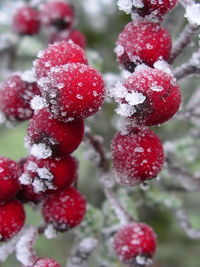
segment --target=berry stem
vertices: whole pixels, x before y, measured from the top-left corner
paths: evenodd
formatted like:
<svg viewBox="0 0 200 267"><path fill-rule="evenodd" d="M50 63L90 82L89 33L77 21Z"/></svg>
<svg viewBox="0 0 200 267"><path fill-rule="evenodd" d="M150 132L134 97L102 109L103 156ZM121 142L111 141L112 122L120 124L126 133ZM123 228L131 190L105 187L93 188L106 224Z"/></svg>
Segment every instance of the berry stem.
<svg viewBox="0 0 200 267"><path fill-rule="evenodd" d="M180 54L189 44L191 42L192 38L196 31L200 29L200 26L195 24L187 24L180 35L180 36L175 43L172 49L171 55L169 61L169 63L173 63L173 62Z"/></svg>

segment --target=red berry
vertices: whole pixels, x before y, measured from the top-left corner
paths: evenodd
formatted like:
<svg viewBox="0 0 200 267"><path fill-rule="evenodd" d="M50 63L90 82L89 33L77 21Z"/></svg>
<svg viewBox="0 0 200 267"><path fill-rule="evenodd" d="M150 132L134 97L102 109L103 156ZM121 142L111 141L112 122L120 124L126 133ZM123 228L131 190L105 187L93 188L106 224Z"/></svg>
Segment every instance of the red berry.
<svg viewBox="0 0 200 267"><path fill-rule="evenodd" d="M3 82L1 87L0 94L0 109L9 121L15 122L18 121L22 121L27 120L31 118L33 114L33 110L31 109L30 102L33 97L40 94L39 90L36 83L30 83L23 81L21 77L20 76L16 74L17 75L13 75Z"/></svg>
<svg viewBox="0 0 200 267"><path fill-rule="evenodd" d="M180 106L181 100L181 96L180 89L174 77L165 72L158 69L147 68L147 69L142 70L134 73L125 81L123 85L127 90L128 94L127 95L131 100L131 94L133 94L132 96L139 95L143 97L142 103L137 104L133 106L135 111L131 117L137 125L142 125L151 126L160 124L165 122L171 118L178 110Z"/></svg>
<svg viewBox="0 0 200 267"><path fill-rule="evenodd" d="M153 131L147 128L138 128L134 127L136 128L129 129L129 133L125 134L120 133L116 134L116 135L112 141L112 155L114 174L117 182L123 185L132 186L136 185L152 178L156 177L161 170L163 165L164 159L164 154L162 145L160 140Z"/></svg>
<svg viewBox="0 0 200 267"><path fill-rule="evenodd" d="M26 203L32 203L37 204L43 201L47 196L45 193L45 192L36 193L32 184L28 185L21 185L21 190L17 193L16 198L20 200L21 202Z"/></svg>
<svg viewBox="0 0 200 267"><path fill-rule="evenodd" d="M22 171L20 165L14 161L10 159L4 157L0 157L0 202L6 201L13 197L18 192L20 188L18 179L21 174Z"/></svg>
<svg viewBox="0 0 200 267"><path fill-rule="evenodd" d="M30 156L24 165L24 172L20 178L21 184L32 184L35 192L37 193L44 192L49 194L63 189L70 186L74 182L77 177L77 163L75 159L71 156L67 156L63 158L57 159L52 158L44 159L38 159L34 156Z"/></svg>
<svg viewBox="0 0 200 267"><path fill-rule="evenodd" d="M156 236L152 228L146 224L134 222L124 226L115 234L114 239L114 249L116 254L123 263L137 263L137 261L141 260L141 257L144 257L144 260L146 260L151 259L154 255L156 251ZM142 266L146 265L145 261Z"/></svg>
<svg viewBox="0 0 200 267"><path fill-rule="evenodd" d="M59 156L72 153L80 144L83 138L84 130L84 123L82 119L66 123L61 122L54 118L50 112L49 114L48 109L44 108L40 110L34 115L30 122L28 129L28 142L31 146L45 144L47 150L51 150L49 155L56 157L61 157Z"/></svg>
<svg viewBox="0 0 200 267"><path fill-rule="evenodd" d="M50 196L45 200L42 212L42 214L46 222L54 225L55 229L59 230L60 231L64 231L72 228L80 224L80 223L83 219L86 211L86 203L85 199L76 189L71 187L71 188L63 190L63 191L56 193Z"/></svg>
<svg viewBox="0 0 200 267"><path fill-rule="evenodd" d="M77 45L72 42L68 42L62 41L64 42L60 42L49 45L47 49L43 52L35 62L36 74L37 78L39 79L48 76L48 74L51 68L64 65L68 63L80 63L87 64L87 61L86 56L84 50Z"/></svg>
<svg viewBox="0 0 200 267"><path fill-rule="evenodd" d="M0 241L5 241L11 238L15 235L20 231L24 224L25 218L25 214L23 206L19 201L15 200L11 200L1 205L0 206Z"/></svg>
<svg viewBox="0 0 200 267"><path fill-rule="evenodd" d="M74 29L70 31L69 30L65 30L57 32L52 33L51 37L50 38L50 43L65 41L69 41L69 40L73 41L77 46L78 44L81 48L85 49L86 45L86 39L84 35L84 34L77 30Z"/></svg>
<svg viewBox="0 0 200 267"><path fill-rule="evenodd" d="M53 259L47 258L40 258L42 259L38 259L34 264L32 267L62 267L58 262Z"/></svg>
<svg viewBox="0 0 200 267"><path fill-rule="evenodd" d="M156 17L161 18L169 12L174 8L178 1L179 0L166 0L162 1L158 0L144 0L142 1L143 7L139 8L135 8L134 6L134 10L136 10L139 15L143 17L150 14Z"/></svg>
<svg viewBox="0 0 200 267"><path fill-rule="evenodd" d="M68 27L69 28L72 24L74 20L74 11L72 7L72 6L61 0L52 0L54 1L49 1L41 6L40 11L40 15L42 23L47 26L51 26L55 27L59 30L62 30Z"/></svg>
<svg viewBox="0 0 200 267"><path fill-rule="evenodd" d="M51 71L48 78L40 84L41 91L46 100L49 105L50 110L53 115L60 120L67 121L70 119L83 118L89 117L98 111L101 107L103 103L105 95L104 81L100 73L90 66L78 63L74 64L72 63Z"/></svg>
<svg viewBox="0 0 200 267"><path fill-rule="evenodd" d="M118 59L120 63L129 71L133 72L136 65L142 63L152 66L157 60L162 59L167 60L169 59L172 45L171 37L169 33L163 28L159 24L152 22L139 20L130 23L126 25L125 29L120 34L116 43L115 51Z"/></svg>
<svg viewBox="0 0 200 267"><path fill-rule="evenodd" d="M14 15L12 25L13 31L19 34L24 35L33 35L38 33L40 26L39 14L38 14L37 10L33 9L33 8L28 6L24 6L24 7L17 9L16 13Z"/></svg>

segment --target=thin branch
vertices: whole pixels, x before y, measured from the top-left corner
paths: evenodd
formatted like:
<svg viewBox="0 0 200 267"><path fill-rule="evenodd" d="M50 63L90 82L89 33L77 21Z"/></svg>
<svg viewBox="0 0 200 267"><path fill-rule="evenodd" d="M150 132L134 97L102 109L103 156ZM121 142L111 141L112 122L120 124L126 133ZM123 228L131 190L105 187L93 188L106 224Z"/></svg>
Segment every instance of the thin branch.
<svg viewBox="0 0 200 267"><path fill-rule="evenodd" d="M88 267L88 259L92 253L97 247L98 243L97 239L90 237L83 239L81 242L76 245L72 252L72 254L68 261L66 265L66 267Z"/></svg>
<svg viewBox="0 0 200 267"><path fill-rule="evenodd" d="M191 42L192 38L195 33L200 27L199 25L193 24L187 24L180 35L180 36L175 43L172 49L171 56L169 62L169 63L173 63L173 62L179 55L189 44Z"/></svg>
<svg viewBox="0 0 200 267"><path fill-rule="evenodd" d="M200 70L197 66L193 65L190 61L189 63L184 64L181 66L176 68L174 72L174 75L177 80L180 80L188 76L193 75L200 75Z"/></svg>
<svg viewBox="0 0 200 267"><path fill-rule="evenodd" d="M193 239L200 239L200 229L195 229L192 227L188 217L185 211L183 210L178 210L176 213L177 218L182 229L184 230L188 237L189 237Z"/></svg>

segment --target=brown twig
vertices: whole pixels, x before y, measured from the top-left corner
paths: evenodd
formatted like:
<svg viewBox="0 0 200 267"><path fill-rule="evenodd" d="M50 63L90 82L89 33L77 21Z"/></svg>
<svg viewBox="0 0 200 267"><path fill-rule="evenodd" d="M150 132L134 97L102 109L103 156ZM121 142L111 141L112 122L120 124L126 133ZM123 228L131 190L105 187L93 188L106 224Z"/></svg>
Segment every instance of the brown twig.
<svg viewBox="0 0 200 267"><path fill-rule="evenodd" d="M197 66L193 65L190 61L189 63L184 64L181 66L176 68L174 72L174 75L177 80L180 80L188 76L193 75L200 75L200 70Z"/></svg>

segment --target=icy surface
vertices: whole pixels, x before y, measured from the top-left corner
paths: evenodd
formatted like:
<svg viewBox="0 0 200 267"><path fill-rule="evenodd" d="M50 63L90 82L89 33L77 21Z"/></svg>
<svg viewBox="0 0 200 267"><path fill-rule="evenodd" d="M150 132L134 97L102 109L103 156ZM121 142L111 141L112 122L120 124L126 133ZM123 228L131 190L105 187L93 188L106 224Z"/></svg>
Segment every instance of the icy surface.
<svg viewBox="0 0 200 267"><path fill-rule="evenodd" d="M40 159L45 159L51 156L52 154L52 152L50 148L48 147L43 143L37 143L39 144L34 144L31 149L31 154Z"/></svg>
<svg viewBox="0 0 200 267"><path fill-rule="evenodd" d="M186 8L186 12L185 16L188 20L191 23L195 24L200 25L200 4L197 3L197 4L188 5Z"/></svg>

